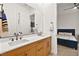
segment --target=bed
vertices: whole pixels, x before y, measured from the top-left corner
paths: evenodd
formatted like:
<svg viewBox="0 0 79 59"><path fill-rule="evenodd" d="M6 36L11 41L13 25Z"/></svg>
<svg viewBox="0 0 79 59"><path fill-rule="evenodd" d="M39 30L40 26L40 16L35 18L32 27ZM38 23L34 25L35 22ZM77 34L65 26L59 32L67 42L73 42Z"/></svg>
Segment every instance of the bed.
<svg viewBox="0 0 79 59"><path fill-rule="evenodd" d="M75 29L58 29L57 32L58 36L57 34L57 44L65 46L72 48L75 48L77 50L78 41L76 40L75 35ZM64 35L66 34L68 34L69 35ZM62 34L59 34L60 33ZM64 33L65 33L65 34L64 34Z"/></svg>

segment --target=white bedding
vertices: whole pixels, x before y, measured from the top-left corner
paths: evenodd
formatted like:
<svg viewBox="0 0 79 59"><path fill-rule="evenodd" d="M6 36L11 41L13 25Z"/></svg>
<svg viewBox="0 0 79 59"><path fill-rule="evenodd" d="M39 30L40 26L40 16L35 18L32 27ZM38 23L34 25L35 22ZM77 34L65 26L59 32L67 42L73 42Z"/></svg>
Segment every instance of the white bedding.
<svg viewBox="0 0 79 59"><path fill-rule="evenodd" d="M77 41L75 37L76 36L68 35L57 35L57 38L68 40Z"/></svg>

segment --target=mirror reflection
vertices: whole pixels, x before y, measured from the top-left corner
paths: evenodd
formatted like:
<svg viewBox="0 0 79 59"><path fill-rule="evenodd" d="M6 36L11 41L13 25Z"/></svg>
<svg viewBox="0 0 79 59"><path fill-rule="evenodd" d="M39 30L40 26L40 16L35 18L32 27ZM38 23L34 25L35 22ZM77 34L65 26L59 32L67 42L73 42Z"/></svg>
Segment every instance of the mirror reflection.
<svg viewBox="0 0 79 59"><path fill-rule="evenodd" d="M10 4L9 2L9 4L8 3L4 4L0 4L0 37L4 37L13 36L18 33L24 34L22 35L34 33L35 27L35 9L27 4L21 3L22 4L18 3L14 3Z"/></svg>

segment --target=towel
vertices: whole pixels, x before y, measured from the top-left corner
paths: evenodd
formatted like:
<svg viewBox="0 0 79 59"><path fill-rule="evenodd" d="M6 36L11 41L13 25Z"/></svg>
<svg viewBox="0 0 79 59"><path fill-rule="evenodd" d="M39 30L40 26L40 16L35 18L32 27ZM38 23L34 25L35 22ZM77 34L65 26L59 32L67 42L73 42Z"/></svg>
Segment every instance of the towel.
<svg viewBox="0 0 79 59"><path fill-rule="evenodd" d="M2 13L2 21L7 20L6 15L5 13Z"/></svg>
<svg viewBox="0 0 79 59"><path fill-rule="evenodd" d="M2 13L0 11L0 19L2 19Z"/></svg>
<svg viewBox="0 0 79 59"><path fill-rule="evenodd" d="M6 15L5 13L0 12L0 19L2 19L2 21L7 20Z"/></svg>

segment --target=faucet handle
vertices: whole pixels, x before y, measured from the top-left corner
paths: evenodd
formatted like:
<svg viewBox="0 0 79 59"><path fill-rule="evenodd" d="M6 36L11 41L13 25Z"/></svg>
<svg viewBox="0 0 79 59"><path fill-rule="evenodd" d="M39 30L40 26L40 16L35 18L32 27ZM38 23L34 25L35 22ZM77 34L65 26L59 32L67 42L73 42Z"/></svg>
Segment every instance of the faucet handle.
<svg viewBox="0 0 79 59"><path fill-rule="evenodd" d="M14 33L15 37L17 34L18 33Z"/></svg>
<svg viewBox="0 0 79 59"><path fill-rule="evenodd" d="M22 32L19 32L19 34L22 34Z"/></svg>
<svg viewBox="0 0 79 59"><path fill-rule="evenodd" d="M14 33L15 36L20 35L18 33Z"/></svg>
<svg viewBox="0 0 79 59"><path fill-rule="evenodd" d="M14 38L10 38L9 40L14 41Z"/></svg>
<svg viewBox="0 0 79 59"><path fill-rule="evenodd" d="M22 32L19 33L24 34Z"/></svg>

